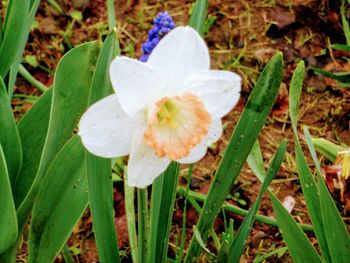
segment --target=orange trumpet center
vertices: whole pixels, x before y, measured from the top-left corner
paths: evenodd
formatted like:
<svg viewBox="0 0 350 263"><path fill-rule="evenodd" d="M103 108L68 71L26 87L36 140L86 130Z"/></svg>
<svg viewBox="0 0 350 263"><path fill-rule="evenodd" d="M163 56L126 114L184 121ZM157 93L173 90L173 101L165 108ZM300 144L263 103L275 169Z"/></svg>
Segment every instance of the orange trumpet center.
<svg viewBox="0 0 350 263"><path fill-rule="evenodd" d="M144 134L144 141L154 149L158 157L167 157L171 160L177 160L188 156L191 150L202 141L202 140L207 134L211 121L211 117L201 100L196 96L190 93L185 93L180 96L168 97L163 98L156 103L155 106L148 114L147 128Z"/></svg>

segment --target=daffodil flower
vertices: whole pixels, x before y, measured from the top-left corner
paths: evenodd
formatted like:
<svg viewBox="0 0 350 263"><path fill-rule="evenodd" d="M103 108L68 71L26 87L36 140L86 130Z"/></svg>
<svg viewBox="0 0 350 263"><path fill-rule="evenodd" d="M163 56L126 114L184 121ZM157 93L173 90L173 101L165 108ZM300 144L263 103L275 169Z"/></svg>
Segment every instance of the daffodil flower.
<svg viewBox="0 0 350 263"><path fill-rule="evenodd" d="M240 76L228 71L210 70L210 59L208 49L204 41L196 31L189 27L177 27L165 36L154 49L149 57L147 63L121 56L114 59L110 66L110 77L115 93L103 99L90 107L82 117L79 126L79 133L83 143L87 150L95 155L108 158L129 155L127 185L142 188L147 186L168 167L171 161L176 161L180 163L193 163L201 159L206 153L207 147L218 140L222 133L222 125L221 118L229 112L238 102L240 95Z"/></svg>

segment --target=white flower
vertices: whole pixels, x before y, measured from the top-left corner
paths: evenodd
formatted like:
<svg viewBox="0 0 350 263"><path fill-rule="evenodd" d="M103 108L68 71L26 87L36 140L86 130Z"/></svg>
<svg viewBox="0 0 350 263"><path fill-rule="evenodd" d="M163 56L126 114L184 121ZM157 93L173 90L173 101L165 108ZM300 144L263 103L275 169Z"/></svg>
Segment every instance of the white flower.
<svg viewBox="0 0 350 263"><path fill-rule="evenodd" d="M234 73L226 71L210 70L210 61L208 49L205 43L196 31L189 27L177 27L162 39L153 51L146 64L126 57L117 57L110 65L110 77L115 93L92 105L83 116L79 125L79 134L85 147L90 152L98 156L107 157L117 157L130 154L128 165L128 185L142 188L151 184L155 178L163 172L172 160L181 163L192 163L201 159L206 153L207 147L219 139L222 133L222 123L220 118L229 112L238 102L240 95L240 77Z"/></svg>

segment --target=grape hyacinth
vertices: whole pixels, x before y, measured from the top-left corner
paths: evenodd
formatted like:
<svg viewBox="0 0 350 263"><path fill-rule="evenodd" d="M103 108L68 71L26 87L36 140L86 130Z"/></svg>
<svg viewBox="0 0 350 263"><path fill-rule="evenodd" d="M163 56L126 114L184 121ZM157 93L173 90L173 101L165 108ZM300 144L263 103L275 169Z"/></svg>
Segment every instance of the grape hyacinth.
<svg viewBox="0 0 350 263"><path fill-rule="evenodd" d="M153 28L148 32L148 37L146 41L142 46L142 51L143 55L141 56L139 60L143 62L147 62L148 58L152 51L162 38L173 29L175 28L175 24L172 19L168 12L160 12L154 20L153 24Z"/></svg>

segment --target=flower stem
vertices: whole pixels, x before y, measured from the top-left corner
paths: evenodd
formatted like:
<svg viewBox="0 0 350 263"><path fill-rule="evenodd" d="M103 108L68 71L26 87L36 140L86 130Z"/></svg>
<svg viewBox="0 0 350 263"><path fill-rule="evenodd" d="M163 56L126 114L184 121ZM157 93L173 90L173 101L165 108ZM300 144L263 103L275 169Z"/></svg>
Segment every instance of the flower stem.
<svg viewBox="0 0 350 263"><path fill-rule="evenodd" d="M147 188L143 189L138 189L137 191L138 205L138 235L139 263L145 263L147 258L147 247L148 243L147 237L148 211L148 205Z"/></svg>
<svg viewBox="0 0 350 263"><path fill-rule="evenodd" d="M227 203L223 205L223 209L228 212L231 212L245 217L248 213L249 211L233 205L231 204L227 204ZM266 216L257 214L255 217L256 220L262 223L278 227L278 223L276 219ZM198 201L203 202L205 201L206 197L206 195L202 194L192 191L188 191L188 197L191 197ZM306 231L310 232L314 231L314 227L312 225L304 224L299 224L303 231ZM181 196L186 197L186 189L182 187L180 187L179 189L178 187L178 192ZM191 201L191 198L187 200Z"/></svg>
<svg viewBox="0 0 350 263"><path fill-rule="evenodd" d="M49 88L42 83L33 77L27 69L21 64L19 66L19 73L25 80L36 88L39 92L44 93Z"/></svg>

